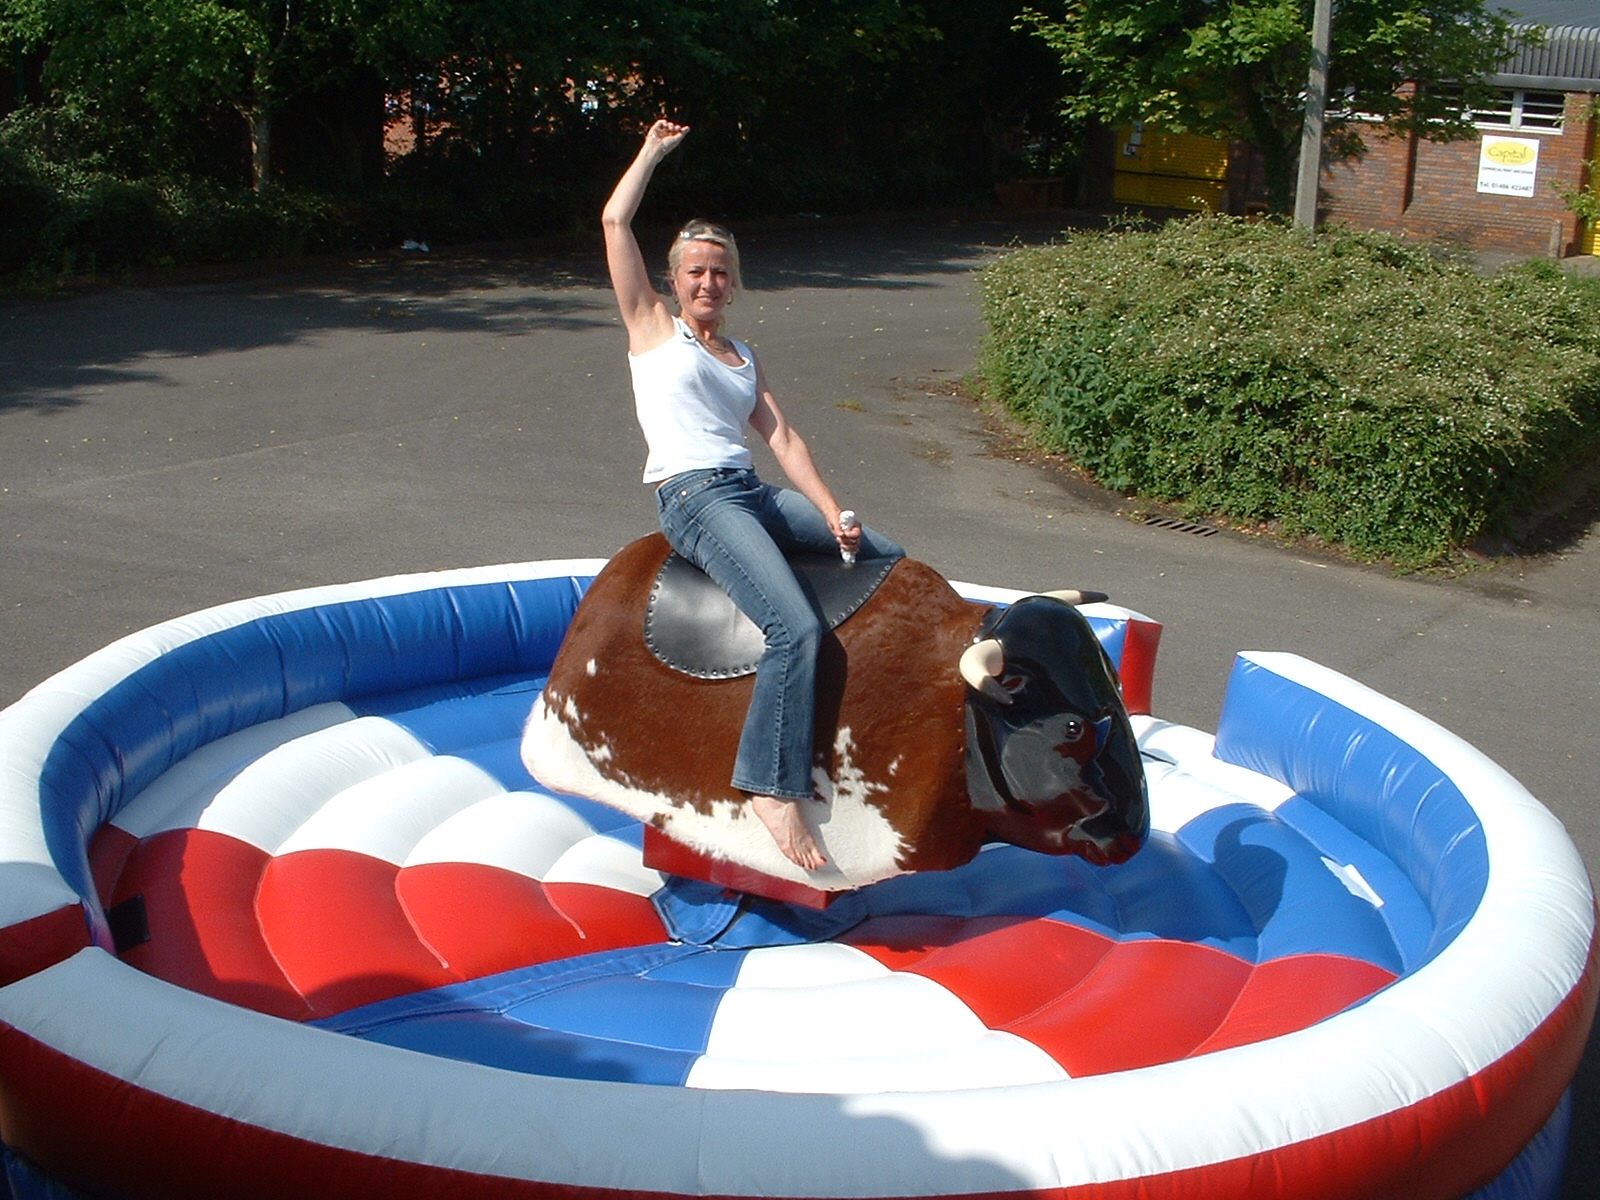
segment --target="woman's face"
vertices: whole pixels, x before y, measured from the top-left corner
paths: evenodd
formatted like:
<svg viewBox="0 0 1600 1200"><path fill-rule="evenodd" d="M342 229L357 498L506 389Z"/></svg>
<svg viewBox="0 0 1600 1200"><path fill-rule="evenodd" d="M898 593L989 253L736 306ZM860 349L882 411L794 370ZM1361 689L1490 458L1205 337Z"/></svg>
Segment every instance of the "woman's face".
<svg viewBox="0 0 1600 1200"><path fill-rule="evenodd" d="M726 248L716 243L702 240L689 240L682 248L677 267L672 276L672 286L684 316L703 322L715 322L733 296L730 254Z"/></svg>

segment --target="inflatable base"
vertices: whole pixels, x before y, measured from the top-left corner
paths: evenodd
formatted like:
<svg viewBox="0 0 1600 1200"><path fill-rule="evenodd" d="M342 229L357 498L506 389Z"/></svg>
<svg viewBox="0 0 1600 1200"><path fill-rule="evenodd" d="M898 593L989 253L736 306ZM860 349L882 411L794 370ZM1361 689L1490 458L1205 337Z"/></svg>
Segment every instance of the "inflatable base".
<svg viewBox="0 0 1600 1200"><path fill-rule="evenodd" d="M712 946L671 940L654 901L667 882L644 862L642 827L609 809L534 787L516 755L521 728L596 562L554 562L372 581L228 604L132 635L51 679L0 715L0 1133L15 1194L112 1198L591 1197L1034 1197L1067 1200L1551 1197L1560 1185L1571 1081L1594 1016L1595 897L1561 825L1500 769L1444 730L1352 681L1288 654L1246 652L1233 666L1216 735L1136 716L1154 829L1144 850L1113 868L995 845L958 870L905 875L862 890L860 918L818 943L776 909L739 915ZM1106 606L1089 614L1117 663L1138 615ZM962 586L970 598L1003 604L1015 594Z"/></svg>

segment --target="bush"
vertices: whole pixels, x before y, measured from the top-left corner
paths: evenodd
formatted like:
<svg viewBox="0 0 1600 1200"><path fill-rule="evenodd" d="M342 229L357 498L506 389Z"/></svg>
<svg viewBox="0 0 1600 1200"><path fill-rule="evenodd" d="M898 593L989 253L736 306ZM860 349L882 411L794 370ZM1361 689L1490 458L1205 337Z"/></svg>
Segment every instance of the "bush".
<svg viewBox="0 0 1600 1200"><path fill-rule="evenodd" d="M1275 522L1287 536L1315 536L1365 559L1386 558L1405 569L1429 565L1528 510L1552 480L1600 451L1600 332L1590 292L1551 264L1529 264L1488 279L1421 246L1387 236L1326 229L1315 238L1281 225L1201 216L1150 232L1080 233L1055 246L1017 251L987 268L981 282L987 332L979 363L988 390L1033 429L1043 447L1066 454L1108 486L1175 503L1190 515L1213 514L1236 521Z"/></svg>
<svg viewBox="0 0 1600 1200"><path fill-rule="evenodd" d="M0 274L17 271L26 266L41 235L58 213L60 203L55 189L34 170L25 156L0 143Z"/></svg>
<svg viewBox="0 0 1600 1200"><path fill-rule="evenodd" d="M63 270L93 273L172 261L175 233L173 215L157 188L148 183L102 178L94 180L81 194L66 199L59 214L44 231L40 241L61 262Z"/></svg>
<svg viewBox="0 0 1600 1200"><path fill-rule="evenodd" d="M185 264L290 258L324 249L337 242L340 222L332 202L317 194L279 186L260 193L244 188L226 188L210 183L194 182L170 185L162 190L174 221L175 260Z"/></svg>
<svg viewBox="0 0 1600 1200"><path fill-rule="evenodd" d="M0 120L0 278L26 286L49 285L64 276L113 274L169 266L289 257L350 246L353 223L334 198L295 187L277 186L259 193L242 184L231 185L191 174L141 174L94 141L94 122L77 108L23 108Z"/></svg>
<svg viewBox="0 0 1600 1200"><path fill-rule="evenodd" d="M0 121L0 282L46 287L64 276L117 274L131 270L296 257L312 253L393 249L409 238L441 243L510 238L554 229L569 215L568 188L549 180L518 182L458 170L417 178L404 174L360 195L334 195L280 183L262 192L191 176L129 178L94 155L52 157L46 122ZM603 197L584 209L597 213Z"/></svg>

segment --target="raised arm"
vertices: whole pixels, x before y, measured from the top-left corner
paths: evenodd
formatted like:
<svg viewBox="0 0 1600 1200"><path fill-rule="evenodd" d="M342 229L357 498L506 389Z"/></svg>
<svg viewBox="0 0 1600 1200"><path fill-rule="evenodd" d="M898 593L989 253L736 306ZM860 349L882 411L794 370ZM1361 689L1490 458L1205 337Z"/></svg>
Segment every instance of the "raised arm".
<svg viewBox="0 0 1600 1200"><path fill-rule="evenodd" d="M637 156L617 184L601 215L609 272L623 322L628 332L630 352L643 353L666 341L673 332L671 311L654 285L631 225L656 166L681 142L689 127L662 119L652 125Z"/></svg>

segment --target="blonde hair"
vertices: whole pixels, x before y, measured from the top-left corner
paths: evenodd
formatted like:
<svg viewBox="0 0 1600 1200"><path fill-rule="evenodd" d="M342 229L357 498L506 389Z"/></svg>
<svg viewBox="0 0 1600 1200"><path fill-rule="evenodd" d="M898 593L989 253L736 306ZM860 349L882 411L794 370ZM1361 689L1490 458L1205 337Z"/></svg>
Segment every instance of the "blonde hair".
<svg viewBox="0 0 1600 1200"><path fill-rule="evenodd" d="M725 227L697 218L684 225L674 237L668 252L669 291L671 279L675 277L686 244L695 241L708 242L722 247L727 251L729 259L729 279L735 293L742 290L739 251L734 237Z"/></svg>

